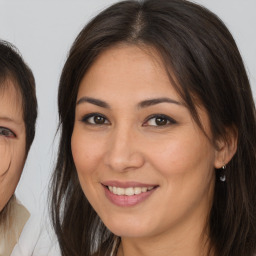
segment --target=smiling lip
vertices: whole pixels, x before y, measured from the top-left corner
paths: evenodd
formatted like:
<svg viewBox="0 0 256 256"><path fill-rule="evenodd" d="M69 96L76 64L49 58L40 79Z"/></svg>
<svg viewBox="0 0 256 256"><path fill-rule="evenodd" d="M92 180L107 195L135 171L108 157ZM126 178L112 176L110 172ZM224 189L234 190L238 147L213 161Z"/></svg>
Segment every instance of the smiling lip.
<svg viewBox="0 0 256 256"><path fill-rule="evenodd" d="M118 206L125 207L134 206L142 202L148 198L156 189L158 186L154 184L146 184L135 182L125 182L111 181L107 181L109 182L104 182L102 183L105 193L106 197L114 204Z"/></svg>

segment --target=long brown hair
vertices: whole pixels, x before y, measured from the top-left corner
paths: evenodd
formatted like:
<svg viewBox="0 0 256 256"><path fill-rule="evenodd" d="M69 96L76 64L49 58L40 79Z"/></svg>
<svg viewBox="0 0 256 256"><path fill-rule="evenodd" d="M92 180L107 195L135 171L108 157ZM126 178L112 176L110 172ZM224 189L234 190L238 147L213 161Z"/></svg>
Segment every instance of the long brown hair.
<svg viewBox="0 0 256 256"><path fill-rule="evenodd" d="M200 122L196 109L196 102L200 102L208 112L214 139L222 137L228 140L227 127L232 127L238 132L238 144L236 154L228 165L226 171L226 182L219 181L219 173L216 169L216 179L213 204L211 210L209 220L209 234L210 244L216 255L223 256L238 256L245 255L252 256L256 249L256 126L255 107L247 75L239 52L232 36L221 20L214 14L205 8L185 0L146 0L144 1L126 1L115 4L97 15L79 34L72 46L62 72L59 85L58 103L60 123L60 140L58 158L52 182L52 193L51 210L53 223L63 256L84 255L109 255L111 249L115 239L115 235L105 227L87 200L80 186L71 151L71 139L74 123L76 98L80 82L87 71L101 52L119 43L150 46L157 50L163 61L172 83L187 105L193 117L200 127Z"/></svg>

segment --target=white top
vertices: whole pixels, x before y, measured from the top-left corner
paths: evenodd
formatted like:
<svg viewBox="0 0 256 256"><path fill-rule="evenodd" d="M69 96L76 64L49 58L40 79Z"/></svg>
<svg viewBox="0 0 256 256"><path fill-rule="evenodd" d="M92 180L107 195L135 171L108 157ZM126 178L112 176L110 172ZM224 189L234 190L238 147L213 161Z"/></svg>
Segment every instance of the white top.
<svg viewBox="0 0 256 256"><path fill-rule="evenodd" d="M35 215L31 216L24 227L18 242L14 248L12 252L11 256L61 256L60 250L58 245L57 238L53 231L51 226L48 221L42 221L41 215Z"/></svg>
<svg viewBox="0 0 256 256"><path fill-rule="evenodd" d="M10 256L11 253L16 243L18 242L19 238L24 226L28 220L30 216L30 215L26 208L19 202L13 196L5 207L8 207L7 211L7 215L4 221L6 223L2 223L0 227L0 256Z"/></svg>

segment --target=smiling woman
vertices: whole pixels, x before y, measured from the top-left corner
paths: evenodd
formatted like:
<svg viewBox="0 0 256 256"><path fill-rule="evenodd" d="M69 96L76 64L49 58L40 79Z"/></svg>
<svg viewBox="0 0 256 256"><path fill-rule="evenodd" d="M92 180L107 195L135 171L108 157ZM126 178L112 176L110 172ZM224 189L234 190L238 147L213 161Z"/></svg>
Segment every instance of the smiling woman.
<svg viewBox="0 0 256 256"><path fill-rule="evenodd" d="M168 240L172 237L173 230L179 224L187 225L193 228L193 234L199 235L205 223L213 193L214 181L214 175L213 166L219 168L230 160L236 150L235 146L219 150L213 145L209 122L206 112L201 110L199 116L207 137L193 120L189 111L182 99L171 85L161 61L156 54L154 58L146 52L133 45L120 45L103 52L86 73L80 84L77 97L79 102L84 96L99 99L104 103L103 107L90 102L77 105L74 128L71 143L72 154L82 188L87 198L101 219L112 232L121 237L151 238L157 236L165 231ZM154 207L159 210L153 212ZM197 221L201 215L201 222ZM108 89L104 90L105 85ZM231 144L236 145L235 141Z"/></svg>
<svg viewBox="0 0 256 256"><path fill-rule="evenodd" d="M126 1L115 4L98 15L80 32L69 53L60 81L58 100L61 132L58 160L53 179L52 218L63 255L114 256L144 255L173 256L237 256L244 255L253 256L256 252L256 224L254 215L256 211L256 129L255 108L250 87L240 54L231 35L222 21L207 9L187 1L177 0L148 0L144 1Z"/></svg>
<svg viewBox="0 0 256 256"><path fill-rule="evenodd" d="M35 94L35 87L34 78L30 70L16 51L15 48L6 42L1 41L0 44L0 153L1 157L0 168L0 255L10 255L12 250L18 239L24 225L29 217L28 211L19 203L15 199L14 193L22 172L28 152L33 140L35 132L35 124L37 113L37 104Z"/></svg>

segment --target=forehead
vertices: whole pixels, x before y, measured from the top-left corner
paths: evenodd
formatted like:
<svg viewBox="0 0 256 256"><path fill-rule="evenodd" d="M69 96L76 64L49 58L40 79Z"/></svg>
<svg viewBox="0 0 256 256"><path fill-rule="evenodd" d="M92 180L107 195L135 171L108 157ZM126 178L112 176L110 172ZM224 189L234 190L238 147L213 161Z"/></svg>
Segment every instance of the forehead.
<svg viewBox="0 0 256 256"><path fill-rule="evenodd" d="M22 97L18 87L16 83L10 79L6 79L5 81L1 82L0 87L0 118L7 118L12 119L16 122L20 124L23 120Z"/></svg>
<svg viewBox="0 0 256 256"><path fill-rule="evenodd" d="M85 92L97 92L100 97L100 92L104 97L106 91L115 91L118 97L120 97L120 89L124 92L126 91L138 96L141 91L141 96L145 96L146 91L149 95L151 90L152 97L159 97L167 91L171 90L173 94L177 94L173 87L161 58L155 49L148 47L142 47L135 45L118 45L102 52L96 59L84 76L79 86L78 97Z"/></svg>
<svg viewBox="0 0 256 256"><path fill-rule="evenodd" d="M148 45L137 45L121 43L110 47L101 52L96 58L89 69L86 73L90 73L93 70L95 73L95 66L97 71L107 75L105 72L112 66L115 62L117 66L115 67L117 72L122 70L123 66L125 65L124 69L125 73L130 72L131 74L135 74L135 69L137 72L138 68L134 66L137 64L142 67L138 71L150 72L149 73L153 72L160 71L161 75L166 72L161 56L155 48ZM132 61L135 65L130 65Z"/></svg>

